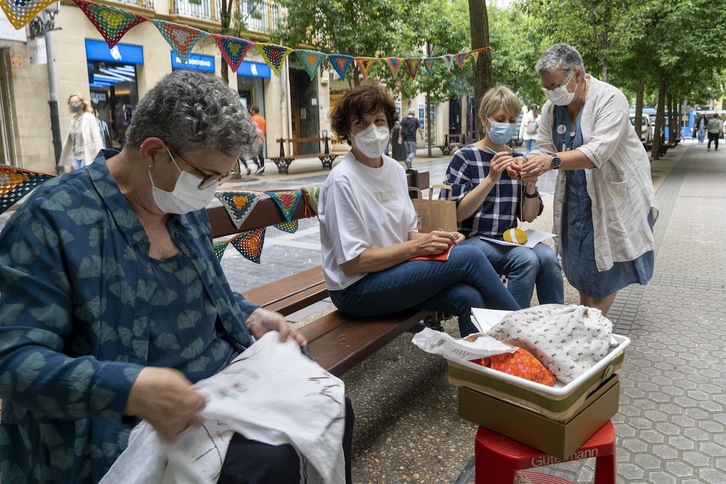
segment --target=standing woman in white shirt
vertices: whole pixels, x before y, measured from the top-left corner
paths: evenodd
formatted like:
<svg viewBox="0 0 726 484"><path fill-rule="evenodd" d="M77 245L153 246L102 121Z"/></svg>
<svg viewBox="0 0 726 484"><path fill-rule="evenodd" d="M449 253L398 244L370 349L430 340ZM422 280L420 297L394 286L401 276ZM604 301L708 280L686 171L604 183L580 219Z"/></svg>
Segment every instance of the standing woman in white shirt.
<svg viewBox="0 0 726 484"><path fill-rule="evenodd" d="M74 114L71 125L62 149L59 165L70 166L72 170L79 169L93 162L99 152L104 146L97 119L91 112L91 107L79 93L69 95L68 104L70 111Z"/></svg>
<svg viewBox="0 0 726 484"><path fill-rule="evenodd" d="M524 116L520 126L519 139L523 141L525 146L525 155L529 154L534 147L536 142L538 129L539 129L539 109L536 103L532 103L528 112Z"/></svg>
<svg viewBox="0 0 726 484"><path fill-rule="evenodd" d="M539 176L550 170L558 170L554 201L554 229L558 237L558 248L562 254L562 267L569 282L579 291L581 304L599 309L606 315L619 290L633 283L646 284L652 276L654 263L654 242L652 227L658 215L651 178L649 158L629 121L629 106L626 98L620 90L587 74L581 56L575 48L566 44L555 44L541 56L535 66L548 99L542 110L536 148L528 156L522 172L523 179Z"/></svg>

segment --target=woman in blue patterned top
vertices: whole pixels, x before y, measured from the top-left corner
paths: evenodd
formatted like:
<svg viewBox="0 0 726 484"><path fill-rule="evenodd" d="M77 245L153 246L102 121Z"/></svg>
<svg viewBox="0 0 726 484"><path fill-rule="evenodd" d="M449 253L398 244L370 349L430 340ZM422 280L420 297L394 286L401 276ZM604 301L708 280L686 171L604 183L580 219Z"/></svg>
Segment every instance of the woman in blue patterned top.
<svg viewBox="0 0 726 484"><path fill-rule="evenodd" d="M457 204L457 217L459 221L459 231L467 237L464 243L481 248L497 272L508 275L507 288L520 306L525 309L530 306L535 284L539 304L552 303L564 304L564 293L561 269L554 251L547 245L540 243L531 248L520 246L503 245L481 239L480 236L502 240L504 232L518 226L518 220L532 221L543 211L543 204L536 186L537 177L528 179L526 183L519 179L520 154L511 152L506 143L517 135L516 124L522 105L514 93L503 85L489 89L480 102L479 115L487 134L483 139L461 149L453 157L447 169L446 183L452 186L452 197Z"/></svg>
<svg viewBox="0 0 726 484"><path fill-rule="evenodd" d="M255 130L236 93L215 76L179 70L163 78L137 105L122 152L104 162L101 155L89 166L52 180L37 189L14 215L0 235L0 397L3 401L0 435L0 467L2 483L33 482L84 483L98 482L125 448L133 425L146 419L166 441L173 441L187 428L200 425L205 400L191 385L220 371L243 349L268 331L278 330L282 340L291 337L302 344L305 338L291 329L281 315L263 309L232 292L213 251L209 222L205 210L217 187L230 175L242 151L254 142ZM285 482L284 469L298 477L297 456L292 448L259 456L244 448L238 455L247 456L250 482L261 482L252 473L270 471L272 482Z"/></svg>

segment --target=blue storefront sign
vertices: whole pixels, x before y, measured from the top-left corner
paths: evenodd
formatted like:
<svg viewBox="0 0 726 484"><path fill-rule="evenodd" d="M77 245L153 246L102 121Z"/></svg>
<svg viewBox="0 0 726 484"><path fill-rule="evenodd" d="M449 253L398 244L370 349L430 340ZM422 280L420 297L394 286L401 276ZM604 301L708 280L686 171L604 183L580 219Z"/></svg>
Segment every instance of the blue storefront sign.
<svg viewBox="0 0 726 484"><path fill-rule="evenodd" d="M122 64L144 64L143 47L129 44L117 44L110 50L108 44L104 41L85 39L86 55L88 61L97 61L110 62Z"/></svg>
<svg viewBox="0 0 726 484"><path fill-rule="evenodd" d="M243 61L238 70L236 75L248 77L271 78L271 69L267 64L247 61Z"/></svg>
<svg viewBox="0 0 726 484"><path fill-rule="evenodd" d="M215 71L215 58L212 56L197 54L190 54L190 55L186 62L182 63L181 58L175 52L171 51L171 65L172 69L182 69L191 70L214 73Z"/></svg>

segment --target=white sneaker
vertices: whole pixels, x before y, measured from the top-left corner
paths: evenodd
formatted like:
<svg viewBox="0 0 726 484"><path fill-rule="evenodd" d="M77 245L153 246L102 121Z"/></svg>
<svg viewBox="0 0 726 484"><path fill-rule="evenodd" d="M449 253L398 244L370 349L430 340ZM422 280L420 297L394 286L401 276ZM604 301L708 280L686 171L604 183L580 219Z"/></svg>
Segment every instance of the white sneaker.
<svg viewBox="0 0 726 484"><path fill-rule="evenodd" d="M260 168L259 166L255 172L255 175L264 175L265 167L263 166L260 166Z"/></svg>

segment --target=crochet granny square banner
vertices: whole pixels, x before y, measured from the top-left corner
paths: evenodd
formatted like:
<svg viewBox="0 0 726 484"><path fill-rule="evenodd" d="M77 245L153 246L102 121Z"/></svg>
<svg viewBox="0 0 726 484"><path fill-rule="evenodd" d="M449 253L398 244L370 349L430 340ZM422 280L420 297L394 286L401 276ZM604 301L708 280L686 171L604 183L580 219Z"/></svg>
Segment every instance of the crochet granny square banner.
<svg viewBox="0 0 726 484"><path fill-rule="evenodd" d="M398 71L402 63L401 62L401 58L395 57L387 57L383 59L385 60L385 61L388 65L392 73L394 78L396 78L398 73Z"/></svg>
<svg viewBox="0 0 726 484"><path fill-rule="evenodd" d="M406 58L405 61L409 74L412 79L415 79L418 69L421 64L423 60L422 58Z"/></svg>
<svg viewBox="0 0 726 484"><path fill-rule="evenodd" d="M191 27L164 21L163 20L153 19L152 22L157 28L162 35L169 44L174 52L178 55L183 64L187 61L192 50L196 43L207 35L207 32Z"/></svg>
<svg viewBox="0 0 726 484"><path fill-rule="evenodd" d="M436 61L440 60L440 58L438 57L428 57L423 60L423 66L430 77L433 73L433 65L434 65Z"/></svg>
<svg viewBox="0 0 726 484"><path fill-rule="evenodd" d="M318 68L320 64L327 56L327 54L317 51L300 49L295 51L295 53L301 63L308 74L311 81L317 73Z"/></svg>
<svg viewBox="0 0 726 484"><path fill-rule="evenodd" d="M256 45L261 55L270 68L274 71L277 76L279 76L282 67L286 58L294 50L288 47L279 45L262 43L255 44Z"/></svg>
<svg viewBox="0 0 726 484"><path fill-rule="evenodd" d="M274 191L266 192L275 202L281 210L287 222L289 222L302 196L302 190L298 190L296 191Z"/></svg>
<svg viewBox="0 0 726 484"><path fill-rule="evenodd" d="M129 30L135 26L148 20L146 17L119 9L117 8L89 2L85 0L74 0L77 6L81 9L107 42L109 48L113 48Z"/></svg>
<svg viewBox="0 0 726 484"><path fill-rule="evenodd" d="M26 25L40 12L48 6L57 0L26 0L22 1L14 0L5 0L0 2L0 6L10 22L16 30L20 29Z"/></svg>
<svg viewBox="0 0 726 484"><path fill-rule="evenodd" d="M45 173L35 172L8 165L0 165L0 215L35 188L47 180L56 176L54 175Z"/></svg>
<svg viewBox="0 0 726 484"><path fill-rule="evenodd" d="M346 75L348 70L350 66L354 61L354 57L349 55L339 54L332 54L327 57L332 67L339 76L342 81L346 80Z"/></svg>
<svg viewBox="0 0 726 484"><path fill-rule="evenodd" d="M227 247L229 244L229 240L215 242L213 242L213 249L218 260L220 262L225 252Z"/></svg>
<svg viewBox="0 0 726 484"><path fill-rule="evenodd" d="M252 46L255 45L253 42L238 38L219 34L211 34L217 44L223 57L231 69L236 72L243 61L247 53Z"/></svg>
<svg viewBox="0 0 726 484"><path fill-rule="evenodd" d="M379 58L369 57L355 57L356 64L358 68L362 74L364 78L367 78L371 68L374 64L380 60Z"/></svg>
<svg viewBox="0 0 726 484"><path fill-rule="evenodd" d="M232 191L228 192L219 192L215 193L215 197L221 201L236 228L239 229L251 212L254 207L260 199L260 193L239 191Z"/></svg>
<svg viewBox="0 0 726 484"><path fill-rule="evenodd" d="M239 233L241 234L231 240L231 244L246 258L251 261L259 264L263 246L266 228L265 227Z"/></svg>

